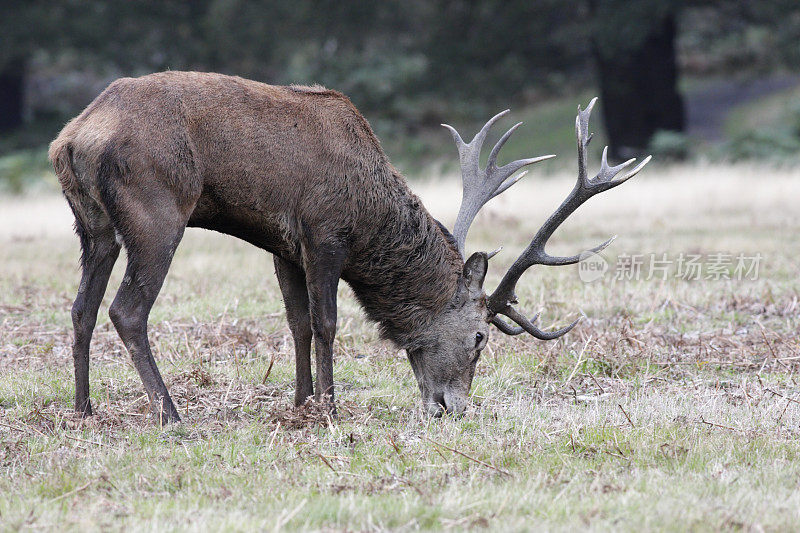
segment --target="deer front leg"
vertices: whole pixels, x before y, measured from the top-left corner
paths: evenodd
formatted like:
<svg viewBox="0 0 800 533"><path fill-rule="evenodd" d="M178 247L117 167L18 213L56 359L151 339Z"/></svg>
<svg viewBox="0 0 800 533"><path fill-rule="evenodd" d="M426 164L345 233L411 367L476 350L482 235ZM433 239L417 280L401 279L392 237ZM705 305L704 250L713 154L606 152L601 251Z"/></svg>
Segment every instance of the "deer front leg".
<svg viewBox="0 0 800 533"><path fill-rule="evenodd" d="M293 337L295 350L296 370L295 396L294 401L295 406L301 406L314 394L311 369L311 348L312 332L308 293L304 271L292 263L274 255L274 262L276 273L286 309L287 321Z"/></svg>
<svg viewBox="0 0 800 533"><path fill-rule="evenodd" d="M312 328L315 345L316 361L316 376L315 401L327 403L332 414L336 413L334 395L333 370L333 344L336 330L337 312L337 289L345 255L343 248L332 245L324 245L304 250L305 268Z"/></svg>

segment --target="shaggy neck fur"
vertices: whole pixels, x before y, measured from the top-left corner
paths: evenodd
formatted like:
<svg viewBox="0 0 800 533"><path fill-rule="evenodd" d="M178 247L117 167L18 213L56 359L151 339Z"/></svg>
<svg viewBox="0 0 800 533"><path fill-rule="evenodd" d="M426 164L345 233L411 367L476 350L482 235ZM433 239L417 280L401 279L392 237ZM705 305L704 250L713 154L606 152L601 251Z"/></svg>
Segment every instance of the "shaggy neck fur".
<svg viewBox="0 0 800 533"><path fill-rule="evenodd" d="M385 178L388 182L380 201L360 223L366 226L361 233L365 238L359 243L357 256L344 274L370 319L379 323L383 336L407 350L413 350L426 341L424 333L433 320L453 300L464 265L452 235L428 213L417 197L410 191L397 171L390 167L388 174ZM387 188L392 193L386 195Z"/></svg>

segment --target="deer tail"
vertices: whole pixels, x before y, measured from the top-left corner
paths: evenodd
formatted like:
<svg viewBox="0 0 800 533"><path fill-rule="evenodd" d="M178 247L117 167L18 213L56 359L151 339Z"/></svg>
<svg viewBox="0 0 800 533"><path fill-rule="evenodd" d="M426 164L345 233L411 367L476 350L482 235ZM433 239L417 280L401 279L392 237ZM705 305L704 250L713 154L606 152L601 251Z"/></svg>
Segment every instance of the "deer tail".
<svg viewBox="0 0 800 533"><path fill-rule="evenodd" d="M63 191L66 192L73 190L78 184L77 179L72 162L72 146L70 142L58 138L51 143L48 155Z"/></svg>

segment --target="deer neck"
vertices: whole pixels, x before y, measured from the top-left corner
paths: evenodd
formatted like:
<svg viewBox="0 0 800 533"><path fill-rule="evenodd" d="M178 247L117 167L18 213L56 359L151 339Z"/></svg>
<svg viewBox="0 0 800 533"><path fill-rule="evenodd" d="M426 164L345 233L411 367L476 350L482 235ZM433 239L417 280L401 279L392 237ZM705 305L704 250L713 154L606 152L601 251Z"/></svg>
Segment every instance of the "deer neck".
<svg viewBox="0 0 800 533"><path fill-rule="evenodd" d="M379 323L383 336L403 348L410 348L454 296L463 263L452 235L428 213L417 197L406 189L407 195L388 203L383 217L372 214L368 237L361 240L361 246L344 278L349 283L370 319Z"/></svg>

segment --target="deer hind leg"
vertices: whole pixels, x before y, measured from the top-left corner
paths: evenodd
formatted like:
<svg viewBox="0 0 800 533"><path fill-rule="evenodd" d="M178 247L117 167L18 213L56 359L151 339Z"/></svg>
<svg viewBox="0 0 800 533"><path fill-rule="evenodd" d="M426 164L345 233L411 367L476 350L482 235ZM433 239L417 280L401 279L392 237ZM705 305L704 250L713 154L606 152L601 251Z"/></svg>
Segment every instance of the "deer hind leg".
<svg viewBox="0 0 800 533"><path fill-rule="evenodd" d="M293 337L295 349L296 373L294 405L298 406L303 405L314 394L311 369L311 349L312 333L308 293L304 271L291 263L275 255L274 262L276 273L286 309L287 319Z"/></svg>
<svg viewBox="0 0 800 533"><path fill-rule="evenodd" d="M333 245L304 246L304 259L312 329L315 347L316 371L315 401L328 403L331 413L335 414L335 407L333 373L333 345L336 331L337 311L337 288L345 258L344 248Z"/></svg>
<svg viewBox="0 0 800 533"><path fill-rule="evenodd" d="M148 316L162 286L175 251L182 237L185 227L185 222L174 209L165 207L156 201L145 210L136 210L136 216L125 217L119 228L129 258L123 281L109 310L112 321L131 357L147 393L152 411L161 423L178 422L180 418L154 360L148 338L147 327Z"/></svg>
<svg viewBox="0 0 800 533"><path fill-rule="evenodd" d="M74 331L73 352L75 375L75 410L85 416L92 416L92 408L89 396L89 349L99 307L107 287L109 278L119 253L120 247L116 241L113 227L110 220L95 202L85 197L67 198L75 216L75 226L80 239L82 250L81 264L82 268L82 275L78 291L72 307L72 318Z"/></svg>

